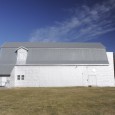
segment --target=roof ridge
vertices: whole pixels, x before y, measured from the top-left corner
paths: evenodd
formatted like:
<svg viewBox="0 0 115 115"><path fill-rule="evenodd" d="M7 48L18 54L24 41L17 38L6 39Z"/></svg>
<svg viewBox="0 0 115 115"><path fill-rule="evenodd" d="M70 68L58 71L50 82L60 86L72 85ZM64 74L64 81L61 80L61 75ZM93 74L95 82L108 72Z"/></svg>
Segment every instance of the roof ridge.
<svg viewBox="0 0 115 115"><path fill-rule="evenodd" d="M3 44L1 48L17 48L21 46L28 48L42 48L40 47L48 48L46 47L51 48L83 48L81 47L86 48L103 48L104 49L105 48L101 43L97 42L89 42L91 43L85 42L7 42Z"/></svg>

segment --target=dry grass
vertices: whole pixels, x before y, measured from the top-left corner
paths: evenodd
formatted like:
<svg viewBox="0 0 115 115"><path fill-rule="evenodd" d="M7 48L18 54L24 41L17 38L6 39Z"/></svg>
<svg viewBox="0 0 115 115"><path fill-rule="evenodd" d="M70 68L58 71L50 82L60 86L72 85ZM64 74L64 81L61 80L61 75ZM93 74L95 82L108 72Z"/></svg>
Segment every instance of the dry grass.
<svg viewBox="0 0 115 115"><path fill-rule="evenodd" d="M72 87L70 88L22 88L8 89L0 90L0 115L115 115L115 88L98 88L88 87L90 88L82 87Z"/></svg>

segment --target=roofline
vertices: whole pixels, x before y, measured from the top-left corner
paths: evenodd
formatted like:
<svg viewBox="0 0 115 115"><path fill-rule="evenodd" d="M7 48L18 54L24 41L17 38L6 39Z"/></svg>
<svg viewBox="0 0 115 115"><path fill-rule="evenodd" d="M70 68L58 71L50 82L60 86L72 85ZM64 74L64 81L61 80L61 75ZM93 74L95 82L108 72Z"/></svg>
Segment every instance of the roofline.
<svg viewBox="0 0 115 115"><path fill-rule="evenodd" d="M14 66L109 66L109 64L29 64L17 65L17 64Z"/></svg>
<svg viewBox="0 0 115 115"><path fill-rule="evenodd" d="M74 47L76 48L67 47L63 48L63 47L58 48L52 47L51 48L47 47L43 48L45 47L38 47L40 48L34 47L29 47L27 48L38 49L92 49L103 50L107 50L104 48L78 48ZM28 49L24 47L20 47L16 49L16 51L21 48L26 49L27 49L28 52ZM3 48L16 48L14 47L0 47Z"/></svg>
<svg viewBox="0 0 115 115"><path fill-rule="evenodd" d="M21 46L17 48L15 52L16 52L20 49L25 49L27 52L28 50L26 47L22 46Z"/></svg>
<svg viewBox="0 0 115 115"><path fill-rule="evenodd" d="M11 75L9 74L0 74L0 77L9 77Z"/></svg>
<svg viewBox="0 0 115 115"><path fill-rule="evenodd" d="M94 66L103 65L101 66L105 65L106 66L110 64L108 63L104 64L0 64L1 65L5 65L5 66L9 65L16 66L85 66L83 65L88 66Z"/></svg>
<svg viewBox="0 0 115 115"><path fill-rule="evenodd" d="M9 42L4 42L0 47L1 48L7 43Z"/></svg>
<svg viewBox="0 0 115 115"><path fill-rule="evenodd" d="M102 43L98 42L88 42L90 43L86 42L37 42L40 44L54 44L52 43L59 44L67 44L65 43L69 44L67 43L72 44L77 44L75 45L80 44L100 44L102 46L101 49L103 46L103 49L107 49L106 48ZM21 44L26 43L37 43L35 42L6 42L0 47L3 48L16 48L18 47L14 46L9 47L5 46L6 44L11 43L23 43ZM26 47L29 48L41 48L39 47ZM67 48L66 46L65 48ZM49 47L48 46L48 48L49 48ZM52 48L53 48L53 47L52 46ZM55 47L54 46L54 48L55 48ZM60 48L61 48L61 47L60 46ZM97 47L96 46L96 48L97 48Z"/></svg>

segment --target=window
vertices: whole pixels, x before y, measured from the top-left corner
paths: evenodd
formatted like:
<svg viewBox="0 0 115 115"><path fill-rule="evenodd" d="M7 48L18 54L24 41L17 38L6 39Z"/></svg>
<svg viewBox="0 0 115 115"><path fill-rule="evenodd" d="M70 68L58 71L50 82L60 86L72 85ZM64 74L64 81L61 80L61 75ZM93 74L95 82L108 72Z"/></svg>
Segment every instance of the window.
<svg viewBox="0 0 115 115"><path fill-rule="evenodd" d="M17 75L17 80L24 80L24 75Z"/></svg>
<svg viewBox="0 0 115 115"><path fill-rule="evenodd" d="M24 80L24 75L22 75L21 78L21 80Z"/></svg>
<svg viewBox="0 0 115 115"><path fill-rule="evenodd" d="M20 75L17 75L17 80L20 80Z"/></svg>

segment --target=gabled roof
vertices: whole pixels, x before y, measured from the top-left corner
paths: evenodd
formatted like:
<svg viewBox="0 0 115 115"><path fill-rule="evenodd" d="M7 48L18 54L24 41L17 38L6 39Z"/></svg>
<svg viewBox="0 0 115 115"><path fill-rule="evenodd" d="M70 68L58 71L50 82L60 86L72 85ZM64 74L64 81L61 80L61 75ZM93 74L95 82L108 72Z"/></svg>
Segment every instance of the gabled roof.
<svg viewBox="0 0 115 115"><path fill-rule="evenodd" d="M3 64L5 65L0 65L0 76L10 76L12 70L15 65L11 65L7 64L8 65Z"/></svg>
<svg viewBox="0 0 115 115"><path fill-rule="evenodd" d="M17 57L16 53L15 52L18 48L22 48L22 47L28 50L27 60L26 61L26 65L63 65L73 65L84 64L95 65L108 64L108 61L105 48L102 44L98 43L43 43L19 42L12 42L10 43L6 43L1 47L0 54L0 68L2 71L4 67L6 66L10 68L9 70L11 70L11 67L13 68L16 63ZM11 66L8 66L6 65L10 65Z"/></svg>
<svg viewBox="0 0 115 115"><path fill-rule="evenodd" d="M17 48L15 52L16 52L20 49L23 49L27 51L29 50L25 47L21 46Z"/></svg>

